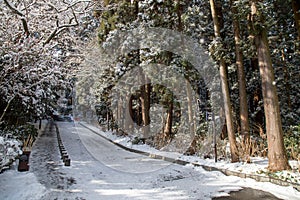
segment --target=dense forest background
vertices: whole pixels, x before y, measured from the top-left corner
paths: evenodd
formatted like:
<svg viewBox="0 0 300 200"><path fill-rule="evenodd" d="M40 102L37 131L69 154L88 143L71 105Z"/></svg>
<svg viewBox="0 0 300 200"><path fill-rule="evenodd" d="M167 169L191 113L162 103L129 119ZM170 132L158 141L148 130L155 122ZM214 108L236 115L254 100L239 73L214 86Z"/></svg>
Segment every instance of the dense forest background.
<svg viewBox="0 0 300 200"><path fill-rule="evenodd" d="M189 135L194 136L186 153L197 154L202 157L213 157L212 136L209 126L213 119L211 110L210 93L199 74L195 73L195 67L187 60L171 52L148 48L135 50L108 61L100 54L119 29L124 31L139 28L164 28L179 32L194 39L214 62L220 76L222 107L218 115L227 121L217 134L217 146L219 158L228 158L227 144L230 144L230 157L233 162L242 161L251 162L250 156L269 156L269 169L273 171L289 168L288 159L300 160L300 103L299 99L300 61L300 3L296 0L192 0L150 0L140 1L136 0L70 1L1 1L1 46L0 63L1 123L4 128L8 124L19 125L30 120L51 115L62 90L67 97L71 93L77 79L76 103L78 115L87 116L88 110L95 109L99 122L121 134L131 134L123 131L122 125L133 125L124 123L125 109L129 109L129 114L135 124L145 126L151 123L151 108L156 104L163 105L165 112L161 116L165 119L161 131L149 137L134 138L137 143L141 141L159 148L164 147L175 138L183 114L179 111L182 103L188 104ZM186 101L179 101L172 91L162 85L149 83L142 86L132 94L129 100L129 108L125 108L112 100L110 94L118 81L137 66L144 66L153 63L158 63L172 67L182 73L187 81L186 86ZM201 103L197 106L190 98L189 85L200 97ZM111 106L117 107L117 115L112 113ZM193 117L198 111L200 118ZM145 79L152 79L148 75ZM145 133L151 130L144 129Z"/></svg>

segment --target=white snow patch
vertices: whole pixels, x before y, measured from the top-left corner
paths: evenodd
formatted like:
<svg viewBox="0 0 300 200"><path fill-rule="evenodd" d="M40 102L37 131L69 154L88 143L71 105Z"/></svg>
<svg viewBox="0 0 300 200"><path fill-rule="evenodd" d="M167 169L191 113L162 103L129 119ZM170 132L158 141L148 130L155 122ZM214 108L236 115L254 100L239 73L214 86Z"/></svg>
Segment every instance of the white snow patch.
<svg viewBox="0 0 300 200"><path fill-rule="evenodd" d="M15 199L26 200L40 200L43 195L47 192L46 188L38 182L34 174L30 172L19 172L15 170L9 170L0 174L0 183L1 187L0 198L2 200L11 200Z"/></svg>

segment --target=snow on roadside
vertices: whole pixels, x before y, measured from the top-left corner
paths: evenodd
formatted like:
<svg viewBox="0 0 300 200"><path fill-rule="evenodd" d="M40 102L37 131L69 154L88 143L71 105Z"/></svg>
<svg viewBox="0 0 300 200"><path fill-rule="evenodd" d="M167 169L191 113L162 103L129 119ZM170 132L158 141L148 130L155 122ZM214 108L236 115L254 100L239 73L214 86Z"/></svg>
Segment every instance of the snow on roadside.
<svg viewBox="0 0 300 200"><path fill-rule="evenodd" d="M1 188L0 197L1 200L12 200L16 199L23 200L27 199L34 200L40 200L41 198L47 191L45 187L37 181L36 176L31 172L25 172L19 173L16 169L12 169L6 171L1 174L0 175L0 184Z"/></svg>
<svg viewBox="0 0 300 200"><path fill-rule="evenodd" d="M11 200L18 199L23 200L27 199L34 200L39 200L48 192L46 188L39 182L33 172L27 171L29 172L21 172L17 171L18 165L18 160L15 160L10 166L9 170L4 170L0 175L0 200ZM20 145L17 141L15 141L13 147L18 149L15 151L14 158L16 155L16 153L21 154ZM43 125L41 130L38 131L43 132L46 122L44 120ZM39 124L34 124L37 128Z"/></svg>
<svg viewBox="0 0 300 200"><path fill-rule="evenodd" d="M123 177L107 175L110 171L102 171L98 173L97 177L93 177L99 168L95 161L87 161L91 159L87 158L86 162L82 159L80 163L74 160L71 167L60 167L65 176L74 178L78 183L70 186L69 191L62 193L60 197L67 197L83 196L87 199L99 199L98 196L117 197L114 199L120 199L121 196L134 197L145 197L142 199L147 199L150 195L153 200L155 195L158 195L156 199L168 199L175 194L181 195L179 199L187 199L184 194L181 194L182 191L188 191L196 195L205 199L209 199L213 196L227 196L229 191L235 191L244 187L248 187L269 192L282 199L295 200L299 199L300 193L291 187L284 187L264 182L258 182L252 179L244 179L233 176L225 176L220 172L215 171L209 172L200 167L196 167L190 164L183 167L187 170L175 170L165 173L159 171L158 173L161 180L150 177L146 180L142 183L135 181L139 184L133 183L128 187L128 179L133 179L132 175L123 174ZM47 199L51 193L45 186L39 183L35 175L31 172L18 172L15 165L11 170L8 170L0 174L0 184L1 188L0 197L1 200L19 199L26 200L43 199ZM173 154L166 152L161 152L146 145L132 145L129 137L118 137L110 132L104 132L93 126L86 124L85 125L103 135L125 146L157 154L162 154L178 158L181 154ZM207 164L216 164L211 160L202 160L193 156L181 156L181 159L189 159L194 162L203 162ZM223 162L218 164L231 169L235 169L244 164L234 164ZM259 166L266 166L267 163L263 159L259 159L254 163ZM199 177L193 177L188 178L191 174L190 169L199 172ZM79 173L83 169L90 173ZM176 188L183 188L184 190L180 191ZM173 178L176 182L168 180ZM74 137L73 140L78 141ZM197 182L195 186L195 178ZM149 184L153 189L149 188ZM74 141L74 146L77 146Z"/></svg>
<svg viewBox="0 0 300 200"><path fill-rule="evenodd" d="M255 157L251 157L251 163L240 162L238 163L232 163L228 161L218 161L216 164L213 159L202 159L198 157L194 156L187 156L183 155L179 158L181 159L189 162L193 162L202 165L210 166L229 170L242 173L262 176L266 176L268 175L274 178L280 179L289 182L293 183L300 184L300 174L297 168L298 168L299 164L297 161L289 161L290 164L293 170L287 170L279 172L273 173L268 172L268 160L267 158Z"/></svg>
<svg viewBox="0 0 300 200"><path fill-rule="evenodd" d="M275 178L279 178L283 180L291 182L300 184L300 174L297 170L300 164L299 162L295 161L289 161L293 171L285 171L269 174L267 170L268 162L267 158L262 158L252 157L251 159L252 163L231 163L228 161L219 161L215 164L214 159L202 159L196 156L189 156L178 153L172 152L166 152L158 150L145 144L138 145L132 144L132 138L125 136L120 137L110 131L103 131L99 128L89 124L83 122L79 122L114 142L130 148L158 155L160 155L195 163L202 165L220 168L243 173L247 174L266 175L271 175ZM256 189L264 190L270 192L279 197L285 199L300 199L300 192L295 189L291 186L287 187L277 185L267 182L258 182L254 180L249 178L243 179L237 177L229 176L220 176L222 182L222 177L226 179L236 179L237 185L243 185L243 187L250 187ZM202 167L195 167L194 166L195 170L200 170L204 171Z"/></svg>
<svg viewBox="0 0 300 200"><path fill-rule="evenodd" d="M4 136L6 137L0 136L0 173L3 169L8 168L9 168L9 165L15 160L17 156L21 154L22 152L20 148L21 144L19 141L12 137L9 137L9 135Z"/></svg>

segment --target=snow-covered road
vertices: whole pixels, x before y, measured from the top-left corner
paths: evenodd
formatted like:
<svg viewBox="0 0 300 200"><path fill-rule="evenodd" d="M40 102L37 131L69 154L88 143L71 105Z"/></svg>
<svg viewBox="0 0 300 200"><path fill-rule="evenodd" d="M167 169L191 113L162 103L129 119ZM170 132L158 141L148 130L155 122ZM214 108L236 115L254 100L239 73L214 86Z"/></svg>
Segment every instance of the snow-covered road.
<svg viewBox="0 0 300 200"><path fill-rule="evenodd" d="M99 161L106 166L114 169L121 172L130 173L143 173L148 172L155 171L164 167L170 165L170 163L156 159L152 159L148 157L127 151L113 144L108 142L108 141L83 127L79 125L76 128L76 132L80 138L82 142L88 151L95 159ZM68 133L67 133L62 134L67 137ZM67 129L61 129L64 131ZM76 147L72 148L75 149Z"/></svg>
<svg viewBox="0 0 300 200"><path fill-rule="evenodd" d="M112 144L98 135L78 124L63 122L58 123L58 125L63 143L71 159L71 167L64 166L59 154L55 128L47 127L37 140L33 149L30 160L30 171L21 173L14 170L10 170L0 175L0 199L29 199L61 200L70 199L81 200L86 199L90 200L107 199L134 199L210 199L217 196L226 195L228 191L238 190L250 183L255 181L251 180L245 180L235 177L224 176L221 172L208 172L200 168L195 168L192 166L183 166L159 160L152 159L146 156L126 151L119 147ZM255 199L261 195L268 199L277 199L273 195L266 193L260 193L256 190L251 190L252 194L251 199ZM275 185L275 190L280 191L280 186L278 190Z"/></svg>
<svg viewBox="0 0 300 200"><path fill-rule="evenodd" d="M60 185L52 185L49 193L43 199L47 199L118 199L211 199L212 195L217 193L220 188L206 183L213 183L212 178L207 172L203 173L195 171L190 167L185 167L154 159L141 155L126 151L102 138L94 133L79 125L74 127L72 123L58 123L61 137L67 151L71 158L71 167L60 166L54 174L60 174L61 178ZM231 187L231 189L239 189L239 187ZM73 180L71 185L69 180ZM42 178L50 178L41 176ZM32 171L39 171L35 169Z"/></svg>

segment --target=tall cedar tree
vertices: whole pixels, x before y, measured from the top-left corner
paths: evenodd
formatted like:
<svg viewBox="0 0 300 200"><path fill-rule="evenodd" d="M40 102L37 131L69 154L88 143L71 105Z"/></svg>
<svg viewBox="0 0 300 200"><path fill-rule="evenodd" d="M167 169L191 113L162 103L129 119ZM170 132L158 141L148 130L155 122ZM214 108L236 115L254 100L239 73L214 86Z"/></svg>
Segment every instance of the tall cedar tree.
<svg viewBox="0 0 300 200"><path fill-rule="evenodd" d="M264 16L261 10L258 10L257 3L259 2L256 0L251 0L251 15L252 29L255 35L255 43L257 50L257 54L262 84L262 89L263 95L265 116L266 122L266 128L268 147L268 153L269 165L268 167L270 171L276 171L290 169L287 158L286 152L284 146L283 134L282 125L279 107L277 91L274 82L274 72L271 59L266 29L260 24L257 22L264 23Z"/></svg>
<svg viewBox="0 0 300 200"><path fill-rule="evenodd" d="M250 137L249 119L248 114L248 106L247 99L246 86L246 82L243 61L243 54L241 48L240 28L240 24L239 21L236 16L233 16L234 17L233 21L233 25L235 42L235 48L236 62L238 74L239 91L240 101L239 99L240 105L240 118L241 134L243 138L245 144L249 143ZM232 0L231 0L232 12L235 15L238 13L237 9L233 4Z"/></svg>
<svg viewBox="0 0 300 200"><path fill-rule="evenodd" d="M232 162L237 162L239 161L239 157L237 148L236 143L236 139L235 135L233 122L232 111L230 100L229 89L228 82L225 59L221 56L219 63L219 67L221 80L222 94L224 102L224 106L226 122L229 141L230 145L231 159ZM215 7L215 3L214 0L210 0L211 12L214 24L215 38L217 39L221 37L220 33L220 29L219 22Z"/></svg>

